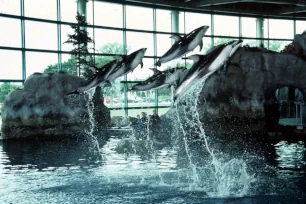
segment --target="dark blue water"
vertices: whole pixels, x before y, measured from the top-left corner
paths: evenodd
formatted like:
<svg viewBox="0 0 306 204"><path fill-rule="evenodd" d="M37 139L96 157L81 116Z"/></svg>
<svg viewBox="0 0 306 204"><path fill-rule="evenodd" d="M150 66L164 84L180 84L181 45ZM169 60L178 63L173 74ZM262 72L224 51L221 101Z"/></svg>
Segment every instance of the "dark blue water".
<svg viewBox="0 0 306 204"><path fill-rule="evenodd" d="M108 142L101 144L103 157L95 154L85 142L67 140L63 141L35 142L18 141L0 142L0 203L112 203L292 203L306 203L306 144L302 141L280 141L268 143L269 148L263 148L263 154L251 153L243 160L232 158L227 154L228 161L217 165L221 173L216 174L212 168L217 167L210 164L203 167L197 167L197 183L193 186L195 177L191 168L178 166L178 152L184 150L167 147L157 151L153 158L146 158L136 154L119 154L115 152L116 145L120 139L113 136ZM221 181L216 183L214 179ZM217 174L217 178L212 177Z"/></svg>

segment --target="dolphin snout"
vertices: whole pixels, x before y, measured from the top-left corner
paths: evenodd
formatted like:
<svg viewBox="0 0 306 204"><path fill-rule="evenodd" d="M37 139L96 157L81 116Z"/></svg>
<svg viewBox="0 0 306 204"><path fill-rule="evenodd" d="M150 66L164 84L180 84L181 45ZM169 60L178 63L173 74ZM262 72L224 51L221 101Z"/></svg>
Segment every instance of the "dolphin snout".
<svg viewBox="0 0 306 204"><path fill-rule="evenodd" d="M234 47L242 43L244 41L242 40L236 40L232 45L232 47Z"/></svg>
<svg viewBox="0 0 306 204"><path fill-rule="evenodd" d="M204 33L206 33L207 29L208 31L209 26L201 26L199 29Z"/></svg>

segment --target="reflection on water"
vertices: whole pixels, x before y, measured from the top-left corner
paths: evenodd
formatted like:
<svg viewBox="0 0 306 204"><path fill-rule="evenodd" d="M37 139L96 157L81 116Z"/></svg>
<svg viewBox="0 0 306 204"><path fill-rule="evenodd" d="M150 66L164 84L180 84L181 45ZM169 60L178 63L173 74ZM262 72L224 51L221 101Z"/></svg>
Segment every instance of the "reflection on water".
<svg viewBox="0 0 306 204"><path fill-rule="evenodd" d="M265 155L274 155L274 157L269 157L270 161L259 159L250 169L258 169L258 163L266 161L269 168L258 170L256 176L256 182L253 183L247 196L233 199L231 197L223 198L212 197L203 189L188 190L186 183L191 182L191 174L188 178L188 170L177 166L178 150L167 148L156 151L153 158L145 159L136 154L119 154L115 152L115 148L120 139L112 136L109 141L104 144L102 149L103 159L93 156L86 142L68 140L60 141L38 142L15 141L3 142L0 146L0 203L153 203L222 203L226 202L235 203L268 203L275 203L292 202L303 203L306 199L305 191L306 149L304 142L279 142ZM199 171L204 187L206 182L210 182L209 169L203 168L203 171ZM235 173L239 169L228 171ZM223 181L223 185L228 185Z"/></svg>
<svg viewBox="0 0 306 204"><path fill-rule="evenodd" d="M305 168L306 162L306 158L305 153L306 155L306 150L305 143L301 141L292 143L286 141L282 141L275 145L276 156L276 161L279 168L290 169L297 170Z"/></svg>

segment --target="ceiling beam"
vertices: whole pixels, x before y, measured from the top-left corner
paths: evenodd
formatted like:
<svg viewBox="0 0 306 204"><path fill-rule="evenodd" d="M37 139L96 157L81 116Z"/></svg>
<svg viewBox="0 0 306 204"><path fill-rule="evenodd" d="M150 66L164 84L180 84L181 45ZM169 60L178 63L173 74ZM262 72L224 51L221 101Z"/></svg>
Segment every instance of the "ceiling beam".
<svg viewBox="0 0 306 204"><path fill-rule="evenodd" d="M286 8L277 10L273 10L273 12L277 14L286 15L298 13L302 13L306 12L306 6L302 7L288 8Z"/></svg>
<svg viewBox="0 0 306 204"><path fill-rule="evenodd" d="M219 5L225 4L240 3L248 3L246 2L253 3L260 3L273 4L290 5L301 6L305 6L305 2L304 1L300 1L294 0L296 1L288 0L201 0L195 1L197 0L189 2L194 6L199 6L201 7Z"/></svg>
<svg viewBox="0 0 306 204"><path fill-rule="evenodd" d="M244 2L248 1L250 0L197 0L193 1L191 1L190 4L192 4L194 6L210 6L219 5L228 4Z"/></svg>

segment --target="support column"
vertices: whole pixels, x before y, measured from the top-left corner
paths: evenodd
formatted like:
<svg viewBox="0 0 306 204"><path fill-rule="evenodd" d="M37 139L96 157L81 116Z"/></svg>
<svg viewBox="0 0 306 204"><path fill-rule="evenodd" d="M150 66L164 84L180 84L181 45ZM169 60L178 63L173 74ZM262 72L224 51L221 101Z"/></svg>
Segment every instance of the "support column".
<svg viewBox="0 0 306 204"><path fill-rule="evenodd" d="M82 15L85 16L85 20L87 16L86 8L87 4L87 2L89 0L77 0L77 12Z"/></svg>
<svg viewBox="0 0 306 204"><path fill-rule="evenodd" d="M171 32L175 33L179 33L179 11L171 11Z"/></svg>
<svg viewBox="0 0 306 204"><path fill-rule="evenodd" d="M262 18L256 18L256 37L259 38L264 38L264 19ZM257 46L260 47L264 45L264 40L262 39L258 40L257 41Z"/></svg>
<svg viewBox="0 0 306 204"><path fill-rule="evenodd" d="M179 33L179 11L171 11L171 32L174 33ZM171 86L171 100L173 103L174 92L174 88L175 87ZM175 41L172 38L172 43L173 45Z"/></svg>
<svg viewBox="0 0 306 204"><path fill-rule="evenodd" d="M85 16L85 20L87 21L87 11L86 13L87 0L77 0L77 11L80 15ZM81 76L83 74L81 73L82 67L81 69L77 69L77 76ZM85 27L80 28L86 30L86 27Z"/></svg>

